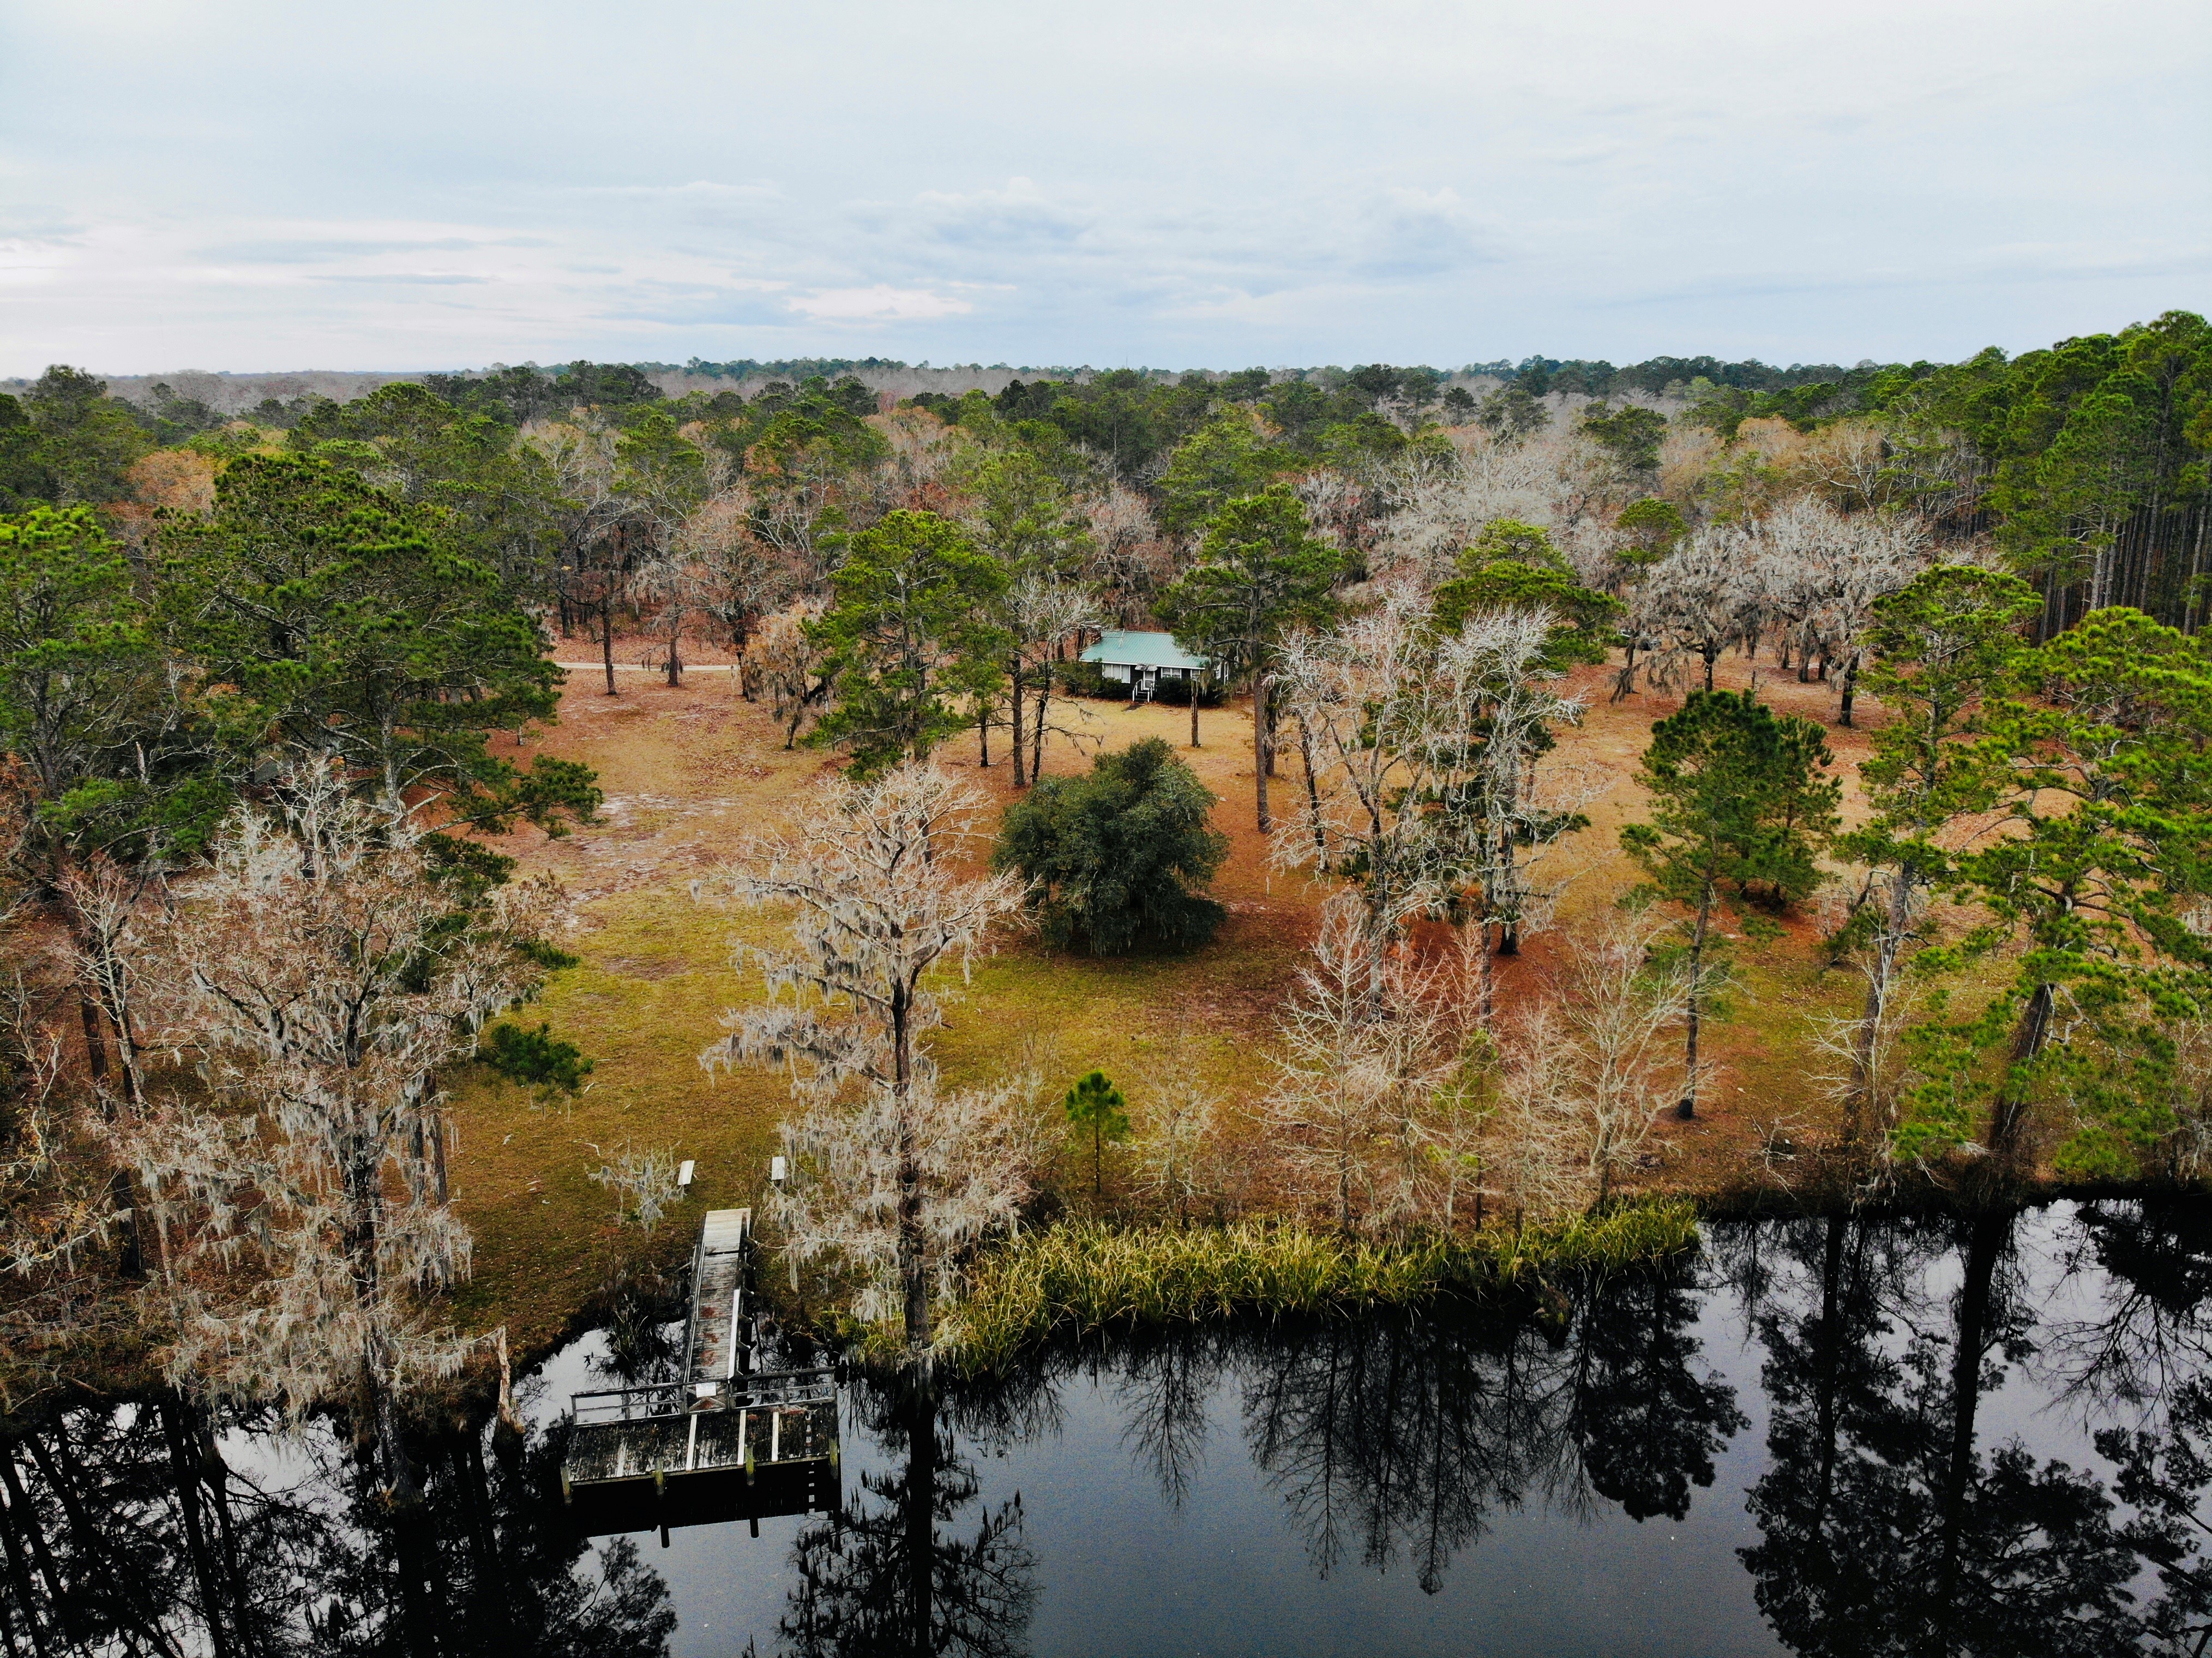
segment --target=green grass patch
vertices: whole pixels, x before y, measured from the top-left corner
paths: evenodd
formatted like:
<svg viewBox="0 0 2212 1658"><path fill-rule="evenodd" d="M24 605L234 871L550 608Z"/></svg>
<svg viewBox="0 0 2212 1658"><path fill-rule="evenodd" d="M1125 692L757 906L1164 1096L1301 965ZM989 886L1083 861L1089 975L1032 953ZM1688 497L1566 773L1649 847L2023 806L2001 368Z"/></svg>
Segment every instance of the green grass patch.
<svg viewBox="0 0 2212 1658"><path fill-rule="evenodd" d="M983 1259L970 1297L942 1333L940 1357L969 1372L998 1368L1027 1344L1097 1329L1175 1324L1254 1315L1278 1316L1414 1303L1447 1293L1482 1293L1534 1285L1559 1273L1624 1267L1694 1248L1698 1239L1695 1206L1686 1199L1632 1204L1516 1232L1497 1228L1465 1239L1431 1237L1400 1243L1371 1243L1291 1223L1257 1222L1183 1230L1073 1221L1028 1232Z"/></svg>

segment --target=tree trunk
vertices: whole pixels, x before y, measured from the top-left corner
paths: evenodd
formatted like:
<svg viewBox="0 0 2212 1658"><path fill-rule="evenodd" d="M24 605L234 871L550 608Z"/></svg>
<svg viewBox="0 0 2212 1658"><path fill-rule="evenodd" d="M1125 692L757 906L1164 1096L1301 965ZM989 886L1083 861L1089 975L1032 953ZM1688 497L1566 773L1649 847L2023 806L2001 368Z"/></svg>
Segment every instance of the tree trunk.
<svg viewBox="0 0 2212 1658"><path fill-rule="evenodd" d="M1494 1029L1494 963L1491 936L1491 923L1486 914L1477 920L1480 998L1478 1009L1480 1028L1487 1034Z"/></svg>
<svg viewBox="0 0 2212 1658"><path fill-rule="evenodd" d="M1049 665L1041 665L1042 668L1042 678L1037 687L1032 721L1030 780L1033 783L1042 777L1046 726L1051 685L1051 670Z"/></svg>
<svg viewBox="0 0 2212 1658"><path fill-rule="evenodd" d="M1713 897L1712 887L1708 884L1702 891L1690 952L1691 976L1686 1012L1686 1092L1677 1108L1677 1117L1686 1121L1694 1119L1698 1083L1702 1006L1702 956L1707 940Z"/></svg>
<svg viewBox="0 0 2212 1658"><path fill-rule="evenodd" d="M908 1472L902 1496L908 1581L908 1652L929 1655L941 1650L933 1636L935 1502L938 1461L934 1398L919 1376L908 1380L910 1396L907 1402Z"/></svg>
<svg viewBox="0 0 2212 1658"><path fill-rule="evenodd" d="M1326 877L1330 868L1324 824L1318 792L1310 731L1302 718L1298 721L1304 780L1308 798L1310 825L1316 856L1316 872Z"/></svg>
<svg viewBox="0 0 2212 1658"><path fill-rule="evenodd" d="M501 1632L513 1628L505 1567L499 1551L488 1477L484 1467L482 1435L477 1431L459 1436L453 1448L452 1460L465 1493L471 1566L471 1621L482 1632L482 1650L495 1650L501 1638Z"/></svg>
<svg viewBox="0 0 2212 1658"><path fill-rule="evenodd" d="M666 683L671 689L680 688L683 665L680 657L680 621L672 627L665 668Z"/></svg>
<svg viewBox="0 0 2212 1658"><path fill-rule="evenodd" d="M96 1089L104 1086L109 1076L108 1055L96 1000L80 979L76 987L77 1005L90 1078Z"/></svg>
<svg viewBox="0 0 2212 1658"><path fill-rule="evenodd" d="M979 764L981 768L989 769L988 733L990 727L990 712L988 702L979 698L977 713L979 750Z"/></svg>
<svg viewBox="0 0 2212 1658"><path fill-rule="evenodd" d="M1843 1137L1845 1146L1856 1145L1864 1131L1867 1115L1874 1103L1875 1045L1894 985L1898 958L1910 916L1912 876L1910 865L1900 862L1893 876L1889 896L1887 922L1880 938L1853 1058L1853 1084L1846 1102Z"/></svg>
<svg viewBox="0 0 2212 1658"><path fill-rule="evenodd" d="M2197 614L2203 570L2203 554L2207 518L2212 518L2212 501L2200 501L2197 508L2197 533L2191 560L2190 574L2186 586L2183 631L2192 638L2197 631Z"/></svg>
<svg viewBox="0 0 2212 1658"><path fill-rule="evenodd" d="M370 1412L373 1428L391 1502L396 1509L413 1509L420 1504L421 1496L410 1455L405 1446L397 1401L388 1379L379 1376L370 1358L363 1357L362 1381L365 1406Z"/></svg>
<svg viewBox="0 0 2212 1658"><path fill-rule="evenodd" d="M86 1636L64 1577L46 1537L40 1521L21 1483L12 1445L0 1450L0 1486L4 1486L6 1496L53 1603L64 1640L73 1648L84 1649Z"/></svg>
<svg viewBox="0 0 2212 1658"><path fill-rule="evenodd" d="M0 1503L0 1546L4 1546L8 1576L34 1651L42 1658L47 1658L53 1649L39 1611L39 1597L31 1576L20 1527L29 1517L18 1508ZM5 1599L0 1599L0 1612L5 1609Z"/></svg>
<svg viewBox="0 0 2212 1658"><path fill-rule="evenodd" d="M1267 677L1263 673L1255 676L1253 692L1254 750L1255 764L1255 800L1257 828L1261 834L1270 833L1273 828L1269 809L1267 726Z"/></svg>
<svg viewBox="0 0 2212 1658"><path fill-rule="evenodd" d="M606 695L612 696L618 695L612 650L612 619L613 595L611 586L601 604L603 657Z"/></svg>
<svg viewBox="0 0 2212 1658"><path fill-rule="evenodd" d="M1189 701L1190 722L1190 747L1194 750L1200 748L1200 683L1195 669L1186 672L1186 682Z"/></svg>
<svg viewBox="0 0 2212 1658"><path fill-rule="evenodd" d="M2039 1054L2046 1040L2055 1008L2055 987L2048 982L2036 985L2014 1027L2010 1049L2008 1075L1994 1114L1990 1149L2001 1161L2009 1163L2018 1154L2032 1103L2028 1096L2030 1079L2023 1073Z"/></svg>
<svg viewBox="0 0 2212 1658"><path fill-rule="evenodd" d="M894 994L891 1008L895 1106L896 1117L899 1193L898 1215L898 1263L903 1291L907 1347L917 1385L921 1379L931 1335L918 1137L911 1110L912 1065L909 1008L903 988Z"/></svg>
<svg viewBox="0 0 2212 1658"><path fill-rule="evenodd" d="M1841 1310L1845 1234L1850 1223L1840 1216L1827 1218L1823 1265L1821 1310L1815 1336L1815 1359L1817 1367L1816 1433L1820 1449L1812 1531L1819 1536L1832 1499L1838 1439L1837 1395L1843 1340Z"/></svg>
<svg viewBox="0 0 2212 1658"><path fill-rule="evenodd" d="M1011 713L1012 758L1015 787L1026 787L1026 773L1024 744L1023 704L1024 684L1022 659L1017 653L1012 672Z"/></svg>
<svg viewBox="0 0 2212 1658"><path fill-rule="evenodd" d="M1860 669L1861 653L1854 652L1849 659L1843 682L1840 710L1840 724L1846 728L1852 727L1856 683Z"/></svg>
<svg viewBox="0 0 2212 1658"><path fill-rule="evenodd" d="M161 1400L157 1407L169 1449L179 1513L187 1546L187 1557L198 1593L213 1653L219 1658L226 1658L232 1648L222 1619L222 1597L214 1558L206 1533L197 1460L189 1442L189 1430L184 1420L185 1404L179 1398Z"/></svg>

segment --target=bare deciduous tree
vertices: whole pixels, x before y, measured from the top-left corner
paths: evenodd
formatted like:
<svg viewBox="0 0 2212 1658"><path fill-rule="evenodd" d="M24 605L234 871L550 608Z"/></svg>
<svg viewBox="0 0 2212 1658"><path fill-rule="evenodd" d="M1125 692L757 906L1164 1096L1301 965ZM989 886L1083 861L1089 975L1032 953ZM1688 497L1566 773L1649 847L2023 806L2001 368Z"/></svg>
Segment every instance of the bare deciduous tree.
<svg viewBox="0 0 2212 1658"><path fill-rule="evenodd" d="M1094 595L1082 585L1047 574L1034 573L1019 577L1009 590L1003 605L1006 624L1016 644L1010 665L1012 685L1011 714L1016 786L1021 786L1042 774L1046 734L1055 730L1077 744L1091 738L1086 729L1054 727L1049 724L1053 665L1070 635L1098 624L1101 607ZM1036 693L1028 730L1028 767L1024 772L1024 693L1033 683ZM1076 705L1086 726L1089 715Z"/></svg>
<svg viewBox="0 0 2212 1658"><path fill-rule="evenodd" d="M1135 1186L1173 1213L1178 1224L1187 1224L1191 1205L1207 1194L1211 1142L1219 1103L1187 1070L1158 1086L1135 1145Z"/></svg>
<svg viewBox="0 0 2212 1658"><path fill-rule="evenodd" d="M1516 1025L1504 1050L1497 1081L1498 1102L1486 1148L1486 1184L1511 1218L1516 1232L1529 1219L1541 1221L1578 1206L1588 1193L1587 1126L1578 1108L1576 1069L1558 1009L1539 1001Z"/></svg>
<svg viewBox="0 0 2212 1658"><path fill-rule="evenodd" d="M994 1132L995 1097L943 1093L919 1036L942 1021L932 975L957 963L964 967L1021 907L1023 884L1010 874L971 879L959 872L978 798L928 765L908 763L866 783L833 778L799 817L756 840L728 878L730 893L747 905L788 907L793 913L788 944L768 950L740 945L738 958L762 968L771 997L765 1005L725 1013L726 1035L700 1054L705 1070L764 1062L790 1066L795 1091L816 1108L787 1131L805 1175L777 1207L796 1257L835 1256L868 1272L867 1310L902 1304L908 1351L918 1363L930 1345L932 1300L945 1290L953 1249L1010 1215L1024 1170L968 1151Z"/></svg>
<svg viewBox="0 0 2212 1658"><path fill-rule="evenodd" d="M1145 495L1116 478L1103 492L1085 497L1079 503L1089 525L1088 550L1084 566L1084 577L1105 597L1105 606L1121 625L1139 624L1150 614L1150 599L1177 573L1171 547L1161 533Z"/></svg>
<svg viewBox="0 0 2212 1658"><path fill-rule="evenodd" d="M1658 1118L1686 1090L1671 1037L1686 1017L1691 982L1686 965L1654 966L1650 955L1659 932L1641 916L1615 909L1577 929L1569 944L1553 1005L1544 1017L1523 1026L1519 1041L1531 1082L1553 1091L1553 1105L1572 1114L1588 1173L1606 1197L1617 1170L1634 1165Z"/></svg>
<svg viewBox="0 0 2212 1658"><path fill-rule="evenodd" d="M124 1219L109 1183L109 1136L72 1074L63 1036L18 972L0 981L0 1272L11 1281L0 1298L0 1404L13 1411L25 1403L25 1394L52 1385L72 1344L94 1334L100 1321L120 1322L121 1298L104 1295L96 1259Z"/></svg>
<svg viewBox="0 0 2212 1658"><path fill-rule="evenodd" d="M1434 807L1462 774L1478 740L1476 698L1455 671L1461 659L1442 660L1425 604L1414 589L1395 584L1383 589L1377 604L1334 629L1295 633L1278 650L1275 684L1279 704L1299 729L1305 789L1272 844L1271 856L1279 867L1359 872L1368 963L1381 973L1389 941L1409 915L1443 908L1461 876L1455 829Z"/></svg>
<svg viewBox="0 0 2212 1658"><path fill-rule="evenodd" d="M1297 635L1281 648L1278 677L1283 703L1299 729L1306 783L1293 818L1274 839L1272 855L1281 866L1359 872L1371 963L1381 966L1389 941L1409 916L1471 907L1484 944L1484 1022L1487 1023L1489 929L1534 931L1547 912L1549 896L1529 875L1547 848L1577 824L1588 780L1567 773L1540 786L1534 768L1553 727L1578 720L1582 704L1557 692L1560 672L1546 657L1553 617L1543 608L1482 610L1441 641L1413 589L1392 584L1369 610L1331 631Z"/></svg>
<svg viewBox="0 0 2212 1658"><path fill-rule="evenodd" d="M1404 1224L1417 1213L1425 1157L1421 1128L1431 1099L1453 1068L1456 1049L1423 983L1399 951L1384 950L1379 962L1357 896L1340 893L1324 907L1322 928L1282 1024L1285 1053L1276 1060L1279 1081L1260 1108L1295 1186L1308 1199L1326 1204L1343 1231Z"/></svg>
<svg viewBox="0 0 2212 1658"><path fill-rule="evenodd" d="M1445 458L1425 447L1409 455L1388 488L1395 510L1378 536L1374 556L1379 573L1413 580L1425 591L1454 574L1460 556L1495 519L1509 519L1556 531L1576 519L1581 509L1579 493L1567 474L1571 464L1567 440L1556 434L1543 434L1522 444L1470 440Z"/></svg>

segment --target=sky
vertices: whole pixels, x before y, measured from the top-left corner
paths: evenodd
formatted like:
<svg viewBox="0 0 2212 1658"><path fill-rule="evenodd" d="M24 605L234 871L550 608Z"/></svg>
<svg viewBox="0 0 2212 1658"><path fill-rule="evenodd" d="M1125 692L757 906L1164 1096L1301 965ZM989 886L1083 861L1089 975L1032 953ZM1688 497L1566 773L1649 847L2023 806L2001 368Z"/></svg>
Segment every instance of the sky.
<svg viewBox="0 0 2212 1658"><path fill-rule="evenodd" d="M0 11L0 376L65 361L101 371L457 368L495 362L882 356L915 361L1178 368L1711 354L1783 363L1961 358L1988 344L2014 351L2212 301L2212 8L2200 0L1853 0L1841 5L1629 0L1097 4L757 0L394 0L345 7L240 0L10 0Z"/></svg>

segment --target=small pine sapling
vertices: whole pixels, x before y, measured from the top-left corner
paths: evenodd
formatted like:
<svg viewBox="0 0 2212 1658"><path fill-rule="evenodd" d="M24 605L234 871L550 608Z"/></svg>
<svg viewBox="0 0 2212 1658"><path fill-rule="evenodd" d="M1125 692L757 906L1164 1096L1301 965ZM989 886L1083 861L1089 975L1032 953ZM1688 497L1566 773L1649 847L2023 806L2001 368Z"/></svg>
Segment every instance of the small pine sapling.
<svg viewBox="0 0 2212 1658"><path fill-rule="evenodd" d="M1063 1105L1071 1129L1079 1135L1088 1135L1093 1142L1094 1196L1103 1193L1103 1150L1107 1142L1119 1144L1129 1138L1130 1126L1125 1096L1102 1071L1094 1070L1079 1079L1066 1094Z"/></svg>
<svg viewBox="0 0 2212 1658"><path fill-rule="evenodd" d="M543 1108L563 1095L572 1101L582 1092L595 1062L584 1058L577 1045L550 1036L550 1024L542 1023L535 1032L518 1024L504 1023L491 1026L487 1032L478 1055L501 1078L532 1088L534 1103Z"/></svg>

